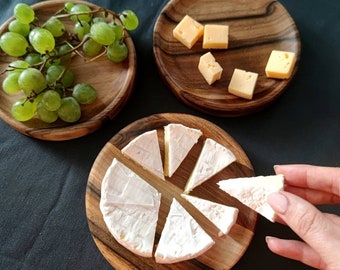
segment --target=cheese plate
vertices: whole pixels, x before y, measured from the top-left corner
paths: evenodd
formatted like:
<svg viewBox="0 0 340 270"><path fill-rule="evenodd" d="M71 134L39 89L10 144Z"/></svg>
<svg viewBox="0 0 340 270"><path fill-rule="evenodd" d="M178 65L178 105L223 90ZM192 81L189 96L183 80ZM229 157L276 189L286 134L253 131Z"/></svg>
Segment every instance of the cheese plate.
<svg viewBox="0 0 340 270"><path fill-rule="evenodd" d="M18 95L9 95L0 89L0 118L12 127L22 133L28 136L44 140L59 141L72 139L81 137L97 130L107 121L114 118L124 106L131 94L133 89L136 73L136 54L134 44L132 39L127 32L126 42L129 51L128 58L119 64L111 62L105 55L93 61L89 62L85 62L83 58L78 56L73 57L70 66L75 78L75 83L81 83L85 82L91 85L96 89L97 97L95 101L91 104L82 106L82 115L79 121L73 124L69 124L60 120L50 124L43 122L36 117L28 121L22 122L16 121L11 114L11 106L18 99ZM67 0L59 0L55 1L45 1L32 5L36 15L39 19L39 21L44 22L54 14L62 9ZM16 58L6 56L3 52L0 52L0 84L5 78L6 74L3 72L11 61L16 60ZM15 18L11 17L0 27L0 35L8 30L8 25ZM73 29L73 23L68 19L63 21L67 30ZM84 3L93 9L100 7L92 3L81 1L74 1L74 3Z"/></svg>
<svg viewBox="0 0 340 270"><path fill-rule="evenodd" d="M209 114L222 117L233 117L251 114L261 110L275 102L283 93L297 72L301 48L299 33L294 21L288 12L278 1L264 0L246 0L242 1L236 0L225 1L221 0L171 0L162 10L154 26L153 47L154 56L159 72L167 85L178 99L190 107ZM186 14L203 25L212 24L229 25L229 42L228 49L207 50L202 48L202 39L198 40L190 50L173 37L173 30ZM282 80L266 78L265 67L272 50L295 52L297 60L292 74L289 79ZM228 93L228 87L234 68L257 73L258 77L253 98L250 100L244 99ZM198 69L199 57L210 51L223 69L221 79L209 86Z"/></svg>
<svg viewBox="0 0 340 270"><path fill-rule="evenodd" d="M237 201L218 188L217 182L223 179L228 179L233 177L254 176L252 165L246 154L238 143L225 131L209 121L192 115L173 113L163 113L149 116L138 120L125 127L110 139L99 153L90 171L86 191L86 213L90 231L97 246L103 255L114 268L135 269L200 269L204 268L221 269L231 269L243 255L250 243L253 237L258 215L254 212ZM190 213L203 228L213 239L215 243L209 250L196 258L172 264L162 264L156 263L155 258L147 258L136 255L118 243L108 230L99 206L101 197L101 185L106 172L115 157L159 191L162 195L154 245L157 246L172 201L175 197ZM165 176L165 181L155 176L133 162L122 154L121 150L135 138L144 133L153 130L157 131L161 155L164 162L164 126L172 123L177 123L201 130L202 134L197 143L191 150L176 172L170 177ZM193 190L190 195L222 204L239 208L239 213L236 223L227 235L219 236L219 230L201 215L181 196L188 178L193 169L206 138L210 138L230 149L235 154L237 161L233 163Z"/></svg>

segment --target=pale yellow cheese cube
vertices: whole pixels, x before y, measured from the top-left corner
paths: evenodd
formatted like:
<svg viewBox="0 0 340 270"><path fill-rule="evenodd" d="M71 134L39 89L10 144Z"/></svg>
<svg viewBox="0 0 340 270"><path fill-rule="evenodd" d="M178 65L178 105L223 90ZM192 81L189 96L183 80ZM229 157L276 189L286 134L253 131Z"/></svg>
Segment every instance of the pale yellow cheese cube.
<svg viewBox="0 0 340 270"><path fill-rule="evenodd" d="M266 75L268 78L285 79L289 79L294 69L295 64L296 62L296 58L295 54L296 53L283 51L273 50L268 60L265 70Z"/></svg>
<svg viewBox="0 0 340 270"><path fill-rule="evenodd" d="M253 94L255 89L256 81L257 83L258 74L253 72L246 71L239 69L234 69L234 71L229 85L228 88L229 93L230 93L239 97L251 100L253 98Z"/></svg>
<svg viewBox="0 0 340 270"><path fill-rule="evenodd" d="M200 37L202 37L204 30L204 26L192 18L188 15L186 15L177 25L174 29L173 32L173 36L184 45L190 49L191 49Z"/></svg>
<svg viewBox="0 0 340 270"><path fill-rule="evenodd" d="M222 74L223 69L220 65L215 59L211 52L207 52L207 53L201 56L199 61L198 68L201 73L209 85L213 84L215 81L220 79Z"/></svg>
<svg viewBox="0 0 340 270"><path fill-rule="evenodd" d="M224 49L228 48L228 44L229 26L227 25L218 25L208 24L204 26L203 43L202 47L205 49Z"/></svg>

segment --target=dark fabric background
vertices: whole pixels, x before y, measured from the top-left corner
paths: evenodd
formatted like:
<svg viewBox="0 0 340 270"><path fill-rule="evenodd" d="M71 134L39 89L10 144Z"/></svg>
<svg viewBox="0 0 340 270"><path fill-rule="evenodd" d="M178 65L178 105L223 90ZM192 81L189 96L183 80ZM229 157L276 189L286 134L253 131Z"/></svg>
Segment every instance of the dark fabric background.
<svg viewBox="0 0 340 270"><path fill-rule="evenodd" d="M280 1L287 9L295 21L300 32L302 47L301 59L298 71L291 85L274 105L264 111L248 116L237 118L219 118L205 115L189 108L177 100L158 75L152 52L153 29L156 18L167 1L163 0L96 0L95 3L110 9L120 11L127 8L135 10L140 20L140 27L132 33L137 52L138 72L135 89L129 102L117 117L95 133L75 140L63 142L54 142L42 141L21 135L0 119L0 269L23 269L27 270L54 269L112 269L98 250L92 239L87 223L85 207L85 191L89 172L97 155L107 141L119 130L137 119L157 113L168 112L177 112L188 113L208 119L224 129L239 142L251 160L257 175L273 173L272 165L286 163L304 163L333 166L340 166L340 88L339 83L340 71L340 2L336 0L284 0ZM301 264L272 254L267 248L264 239L267 234L284 237L295 237L290 229L278 224L273 224L260 217L253 241L245 254L234 268L243 270L258 269L310 269ZM1 1L0 20L1 24L12 14L12 10L18 0ZM323 207L323 210L340 214L339 207ZM38 1L26 0L30 5Z"/></svg>

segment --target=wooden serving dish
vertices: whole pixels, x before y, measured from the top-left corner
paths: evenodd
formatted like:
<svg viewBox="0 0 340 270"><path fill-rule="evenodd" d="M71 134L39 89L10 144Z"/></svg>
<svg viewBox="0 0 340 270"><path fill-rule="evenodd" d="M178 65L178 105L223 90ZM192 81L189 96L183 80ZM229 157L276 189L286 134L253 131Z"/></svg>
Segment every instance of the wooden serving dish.
<svg viewBox="0 0 340 270"><path fill-rule="evenodd" d="M263 109L274 102L284 91L292 79L297 70L300 56L300 43L299 34L294 21L286 10L278 1L266 0L227 0L171 0L163 9L154 27L154 55L159 71L165 82L179 100L196 109L215 116L227 117L247 115ZM229 25L229 48L221 50L210 50L216 59L223 68L222 78L209 87L197 68L200 56L209 51L202 48L202 40L198 41L192 49L188 49L173 37L172 32L175 27L180 21L187 14L202 24L216 24ZM297 59L294 71L290 79L284 80L268 79L265 74L265 67L272 49L287 51L296 53ZM255 72L259 74L254 96L252 100L248 100L237 97L228 93L228 87L234 68Z"/></svg>
<svg viewBox="0 0 340 270"><path fill-rule="evenodd" d="M132 39L129 35L125 40L129 50L128 58L124 62L117 64L112 62L104 56L94 61L86 63L81 57L75 56L72 60L70 67L74 74L75 78L75 83L85 82L90 84L97 90L97 98L95 102L89 105L82 105L82 116L80 120L73 124L68 124L60 120L50 124L45 123L36 118L25 122L18 122L12 117L10 112L12 104L18 99L18 95L7 95L1 88L0 95L0 117L13 128L26 135L40 139L55 141L67 140L77 138L93 132L99 129L107 120L111 120L122 108L126 103L133 89L136 73L136 53ZM43 22L62 8L67 0L58 0L56 1L44 1L32 6L39 20ZM16 59L6 56L2 51L0 54L0 72L5 70L10 62ZM8 25L14 18L10 18L0 27L0 35L8 30ZM99 7L89 2L75 1L75 3L84 3L94 9ZM71 29L73 23L69 20L63 20L67 29ZM6 74L0 75L0 84L4 79Z"/></svg>
<svg viewBox="0 0 340 270"><path fill-rule="evenodd" d="M86 192L86 211L89 227L94 240L100 251L112 266L118 269L229 269L234 266L244 253L252 240L257 219L257 214L218 188L217 181L234 177L253 176L254 172L250 161L238 143L225 131L208 121L191 115L166 113L155 115L141 119L127 126L118 133L106 144L97 157L90 172ZM153 258L145 258L134 254L119 244L109 232L103 219L99 206L101 194L101 183L106 171L115 157L152 185L162 194L162 198L155 240L157 244L165 222L171 202L173 197L179 198L196 161L205 138L211 138L229 148L237 156L237 161L232 164L204 183L193 190L190 194L201 198L236 207L240 210L237 222L227 236L219 237L218 231L211 223L207 222L202 215L198 215L196 210L183 199L180 202L212 237L216 243L212 248L198 258L174 264L157 264ZM163 127L170 123L180 123L189 127L200 129L203 135L173 176L165 181L159 179L122 155L120 150L134 138L144 132L156 129L158 133L161 154L164 161L164 134Z"/></svg>

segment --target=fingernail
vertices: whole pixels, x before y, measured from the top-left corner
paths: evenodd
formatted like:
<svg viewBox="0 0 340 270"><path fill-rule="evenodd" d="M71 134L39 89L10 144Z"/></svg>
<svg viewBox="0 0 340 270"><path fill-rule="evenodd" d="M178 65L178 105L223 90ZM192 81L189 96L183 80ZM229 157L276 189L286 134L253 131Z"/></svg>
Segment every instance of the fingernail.
<svg viewBox="0 0 340 270"><path fill-rule="evenodd" d="M288 205L288 200L284 194L276 192L271 194L268 197L268 202L275 212L282 214L283 214L286 212Z"/></svg>

